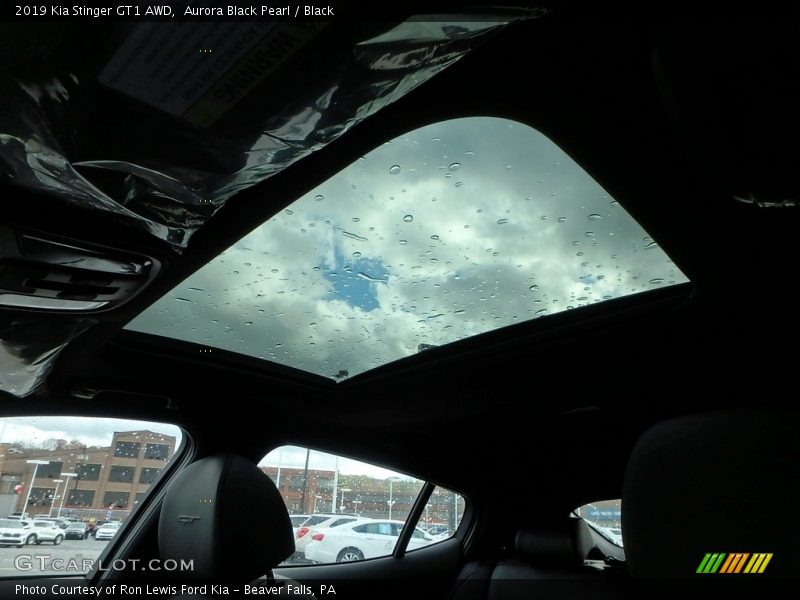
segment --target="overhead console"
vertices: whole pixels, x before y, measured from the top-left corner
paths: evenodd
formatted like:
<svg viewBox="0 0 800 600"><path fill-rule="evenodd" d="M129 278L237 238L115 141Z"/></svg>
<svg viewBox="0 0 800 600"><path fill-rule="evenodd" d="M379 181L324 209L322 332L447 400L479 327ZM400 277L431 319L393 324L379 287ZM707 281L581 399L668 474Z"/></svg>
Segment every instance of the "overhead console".
<svg viewBox="0 0 800 600"><path fill-rule="evenodd" d="M20 310L63 312L92 312L112 309L131 299L153 280L161 266L157 259L143 255L71 240L37 232L17 229L0 223L0 306Z"/></svg>

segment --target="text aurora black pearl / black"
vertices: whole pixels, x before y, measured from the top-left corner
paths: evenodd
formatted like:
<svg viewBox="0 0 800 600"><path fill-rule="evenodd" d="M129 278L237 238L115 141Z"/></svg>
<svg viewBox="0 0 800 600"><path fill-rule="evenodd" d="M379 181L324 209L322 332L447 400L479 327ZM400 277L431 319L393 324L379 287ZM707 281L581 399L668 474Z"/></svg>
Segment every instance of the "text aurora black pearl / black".
<svg viewBox="0 0 800 600"><path fill-rule="evenodd" d="M272 17L325 16L330 17L334 16L333 6L316 6L304 5L292 7L291 5L280 6L266 5L235 6L231 5L224 7L199 7L190 5L185 8L183 16L200 17L222 17L227 16L248 17Z"/></svg>

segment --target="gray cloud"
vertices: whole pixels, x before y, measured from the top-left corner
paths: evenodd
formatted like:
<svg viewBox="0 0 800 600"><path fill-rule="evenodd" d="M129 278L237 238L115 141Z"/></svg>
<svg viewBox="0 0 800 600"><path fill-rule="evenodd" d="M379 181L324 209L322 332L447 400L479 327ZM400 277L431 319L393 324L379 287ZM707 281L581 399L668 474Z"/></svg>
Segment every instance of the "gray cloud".
<svg viewBox="0 0 800 600"><path fill-rule="evenodd" d="M284 446L270 452L260 461L260 465L265 466L298 469L304 468L306 456L306 448L291 446ZM398 477L409 480L414 478L390 470L351 459L340 457L338 461L339 474L358 475L367 475L378 478ZM325 470L332 471L337 467L337 456L319 451L311 450L309 457L309 470Z"/></svg>
<svg viewBox="0 0 800 600"><path fill-rule="evenodd" d="M416 352L421 344L441 345L476 334L548 314L687 280L655 243L580 167L545 137L526 126L495 118L470 118L430 125L384 144L250 233L135 319L128 328L237 351L329 376L344 370L353 375Z"/></svg>
<svg viewBox="0 0 800 600"><path fill-rule="evenodd" d="M178 438L178 446L181 439L181 430L176 426L167 424L121 419L86 417L9 417L0 419L0 442L16 442L39 443L49 439L64 439L68 441L76 439L89 446L110 446L114 432L123 431L149 430Z"/></svg>

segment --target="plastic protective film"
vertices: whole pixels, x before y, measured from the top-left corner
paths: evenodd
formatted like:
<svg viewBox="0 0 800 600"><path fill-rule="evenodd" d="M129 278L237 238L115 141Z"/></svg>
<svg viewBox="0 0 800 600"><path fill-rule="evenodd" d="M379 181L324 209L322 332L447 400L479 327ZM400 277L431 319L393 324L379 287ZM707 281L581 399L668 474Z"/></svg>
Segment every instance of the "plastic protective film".
<svg viewBox="0 0 800 600"><path fill-rule="evenodd" d="M44 319L32 316L25 318L10 318L0 317L0 391L20 397L30 396L40 390L58 355L68 343L91 326L94 320L75 318L57 320L53 318Z"/></svg>
<svg viewBox="0 0 800 600"><path fill-rule="evenodd" d="M536 13L528 12L476 19L410 20L393 27L342 25L299 21L261 22L201 22L118 24L92 28L46 23L36 36L0 27L0 49L4 57L0 73L0 176L18 186L45 193L60 202L122 216L181 251L193 233L235 193L255 185L339 137L342 133L415 88L468 53L476 44L511 21L532 17Z"/></svg>

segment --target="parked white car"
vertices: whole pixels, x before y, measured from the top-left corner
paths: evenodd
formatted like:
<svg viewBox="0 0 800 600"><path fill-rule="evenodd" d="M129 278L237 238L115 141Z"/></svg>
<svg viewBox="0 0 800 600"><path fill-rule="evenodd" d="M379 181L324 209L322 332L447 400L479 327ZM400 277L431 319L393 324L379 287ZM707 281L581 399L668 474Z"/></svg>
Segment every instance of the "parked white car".
<svg viewBox="0 0 800 600"><path fill-rule="evenodd" d="M101 525L97 530L94 536L96 540L109 540L113 538L116 534L122 524L113 522Z"/></svg>
<svg viewBox="0 0 800 600"><path fill-rule="evenodd" d="M307 559L319 563L347 562L391 555L393 551L400 533L405 525L404 521L361 519L335 528L321 529L310 535L311 539L305 547L304 554ZM433 543L438 540L416 527L406 550L413 550Z"/></svg>
<svg viewBox="0 0 800 600"><path fill-rule="evenodd" d="M55 545L59 545L64 540L64 532L54 521L42 520L34 520L32 522L35 538L34 542L37 544L41 544L43 542L51 542Z"/></svg>
<svg viewBox="0 0 800 600"><path fill-rule="evenodd" d="M54 517L45 517L43 518L36 518L35 520L47 521L51 522L56 526L63 530L66 529L70 522L65 519Z"/></svg>
<svg viewBox="0 0 800 600"><path fill-rule="evenodd" d="M296 538L298 529L309 519L311 515L303 514L291 514L290 519L293 530L293 537Z"/></svg>
<svg viewBox="0 0 800 600"><path fill-rule="evenodd" d="M612 543L620 547L623 547L623 542L621 529L617 527L607 527L598 525L592 522L587 521L591 527L603 537Z"/></svg>
<svg viewBox="0 0 800 600"><path fill-rule="evenodd" d="M33 543L37 540L34 528L30 521L20 519L0 518L0 546L14 545L20 548L29 543Z"/></svg>
<svg viewBox="0 0 800 600"><path fill-rule="evenodd" d="M320 514L311 515L303 525L299 527L295 535L295 546L296 552L302 555L313 534L322 529L333 528L357 521L359 518L354 515Z"/></svg>

